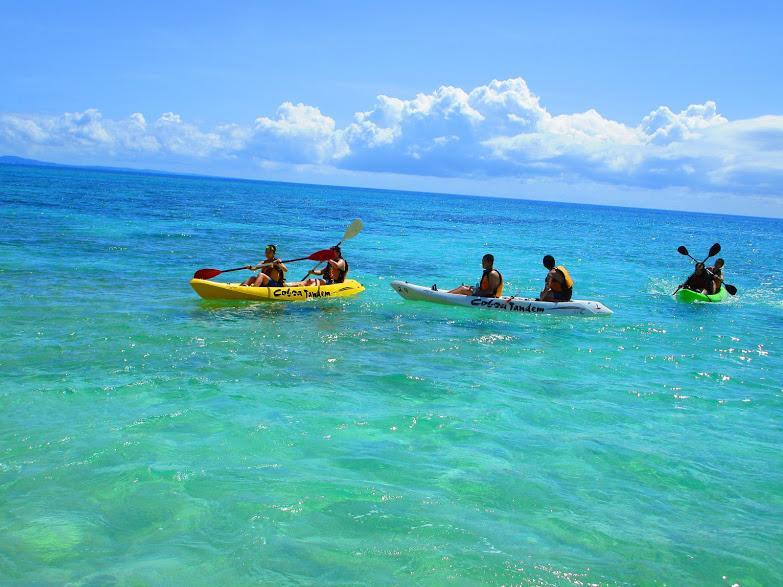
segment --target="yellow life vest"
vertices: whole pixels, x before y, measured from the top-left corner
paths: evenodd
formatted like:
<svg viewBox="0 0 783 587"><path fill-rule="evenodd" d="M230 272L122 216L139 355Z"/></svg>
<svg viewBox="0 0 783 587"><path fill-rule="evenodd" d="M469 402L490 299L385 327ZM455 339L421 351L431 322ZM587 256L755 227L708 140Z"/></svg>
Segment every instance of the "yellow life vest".
<svg viewBox="0 0 783 587"><path fill-rule="evenodd" d="M549 287L554 292L559 292L573 288L574 282L569 273L567 269L564 266L560 265L555 267L556 270L560 272L563 276L565 281L565 285L562 284L553 280L551 280Z"/></svg>

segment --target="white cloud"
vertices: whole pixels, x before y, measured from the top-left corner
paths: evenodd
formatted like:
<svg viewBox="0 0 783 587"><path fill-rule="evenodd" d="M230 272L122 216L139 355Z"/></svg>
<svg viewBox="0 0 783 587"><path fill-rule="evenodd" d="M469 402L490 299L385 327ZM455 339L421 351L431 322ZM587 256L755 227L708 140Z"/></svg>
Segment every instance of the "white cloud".
<svg viewBox="0 0 783 587"><path fill-rule="evenodd" d="M0 149L17 154L102 156L96 163L133 160L164 167L168 161L222 160L271 168L286 164L313 166L351 172L377 172L449 178L552 178L568 182L586 181L649 188L675 187L699 190L783 195L783 116L774 115L731 121L720 114L714 101L691 105L679 112L661 105L634 126L608 119L592 108L578 113L551 114L521 78L491 82L468 91L450 85L406 99L381 95L370 109L356 114L353 122L341 128L316 106L283 102L273 117L259 116L253 123L225 124L207 130L171 111L150 122L140 112L123 119L106 119L95 109L55 116L0 114Z"/></svg>
<svg viewBox="0 0 783 587"><path fill-rule="evenodd" d="M673 142L697 139L704 135L699 132L710 127L727 123L727 119L717 113L717 104L712 101L708 101L703 104L692 105L678 114L673 113L668 107L664 106L659 107L644 118L640 125L640 129L646 136L649 142L657 144L668 144Z"/></svg>
<svg viewBox="0 0 783 587"><path fill-rule="evenodd" d="M262 117L257 118L246 146L257 157L266 161L282 161L296 163L321 162L340 157L346 153L346 148L336 130L336 124L333 119L322 114L318 108L301 104L286 102L277 109L277 117L273 119Z"/></svg>

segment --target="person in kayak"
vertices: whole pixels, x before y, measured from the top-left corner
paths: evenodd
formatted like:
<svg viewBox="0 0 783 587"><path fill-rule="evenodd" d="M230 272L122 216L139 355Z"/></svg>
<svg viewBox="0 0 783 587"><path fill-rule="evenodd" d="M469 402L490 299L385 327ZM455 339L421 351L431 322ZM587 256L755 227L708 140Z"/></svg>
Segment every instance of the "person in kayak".
<svg viewBox="0 0 783 587"><path fill-rule="evenodd" d="M494 256L491 254L485 254L482 259L482 263L483 273L477 285L475 286L462 285L448 292L453 294L466 295L481 297L497 298L502 295L503 285L503 276L498 270L494 268Z"/></svg>
<svg viewBox="0 0 783 587"><path fill-rule="evenodd" d="M723 258L718 258L715 263L715 265L707 268L707 271L712 274L713 281L713 285L712 290L710 293L714 294L718 293L723 285L723 269L725 262Z"/></svg>
<svg viewBox="0 0 783 587"><path fill-rule="evenodd" d="M543 265L548 271L545 281L545 286L538 298L541 301L558 302L571 300L572 296L574 282L566 268L561 265L557 266L554 257L550 255L546 255L543 259Z"/></svg>
<svg viewBox="0 0 783 587"><path fill-rule="evenodd" d="M265 249L265 260L254 266L248 265L246 268L254 271L260 268L261 272L250 277L241 284L242 286L261 287L280 287L284 285L285 281L285 274L288 270L286 266L276 256L276 245L270 243Z"/></svg>
<svg viewBox="0 0 783 587"><path fill-rule="evenodd" d="M330 285L344 282L349 270L349 266L347 260L342 257L340 246L335 246L330 249L336 254L335 259L327 261L327 266L321 270L311 270L308 274L320 275L322 279L308 279L300 284L306 286L317 285Z"/></svg>
<svg viewBox="0 0 783 587"><path fill-rule="evenodd" d="M695 267L694 271L683 284L679 285L681 289L688 289L705 295L709 295L713 293L714 281L715 281L710 273L705 267L704 263L698 262Z"/></svg>

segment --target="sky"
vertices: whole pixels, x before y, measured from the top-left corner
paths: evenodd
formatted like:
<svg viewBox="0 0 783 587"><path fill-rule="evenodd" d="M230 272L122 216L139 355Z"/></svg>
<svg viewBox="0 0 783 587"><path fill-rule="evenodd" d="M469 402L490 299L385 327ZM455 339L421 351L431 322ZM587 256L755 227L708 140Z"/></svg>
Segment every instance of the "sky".
<svg viewBox="0 0 783 587"><path fill-rule="evenodd" d="M783 216L783 5L771 2L716 3L712 2L393 2L231 2L27 2L0 0L0 153L64 163L121 166L250 178L776 216Z"/></svg>

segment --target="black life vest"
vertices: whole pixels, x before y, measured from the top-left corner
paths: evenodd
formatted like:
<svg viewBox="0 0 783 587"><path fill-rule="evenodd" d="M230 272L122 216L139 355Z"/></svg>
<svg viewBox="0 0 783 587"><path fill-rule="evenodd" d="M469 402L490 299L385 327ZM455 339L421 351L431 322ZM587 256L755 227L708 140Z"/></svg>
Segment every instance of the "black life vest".
<svg viewBox="0 0 783 587"><path fill-rule="evenodd" d="M710 291L713 285L713 279L706 270L700 275L698 275L694 272L686 281L684 287L695 291L705 290Z"/></svg>
<svg viewBox="0 0 783 587"><path fill-rule="evenodd" d="M262 273L266 274L271 280L276 281L282 285L285 281L285 275L283 271L274 267L270 265L270 266L262 268ZM276 257L273 260L264 262L267 263L279 262L281 260ZM278 277L276 279L272 272L277 273Z"/></svg>
<svg viewBox="0 0 783 587"><path fill-rule="evenodd" d="M349 270L349 266L346 259L342 258L344 262L345 270L340 270L336 268L332 265L328 263L322 275L324 279L333 281L335 283L342 283L344 282ZM333 276L333 272L337 273L336 277Z"/></svg>

